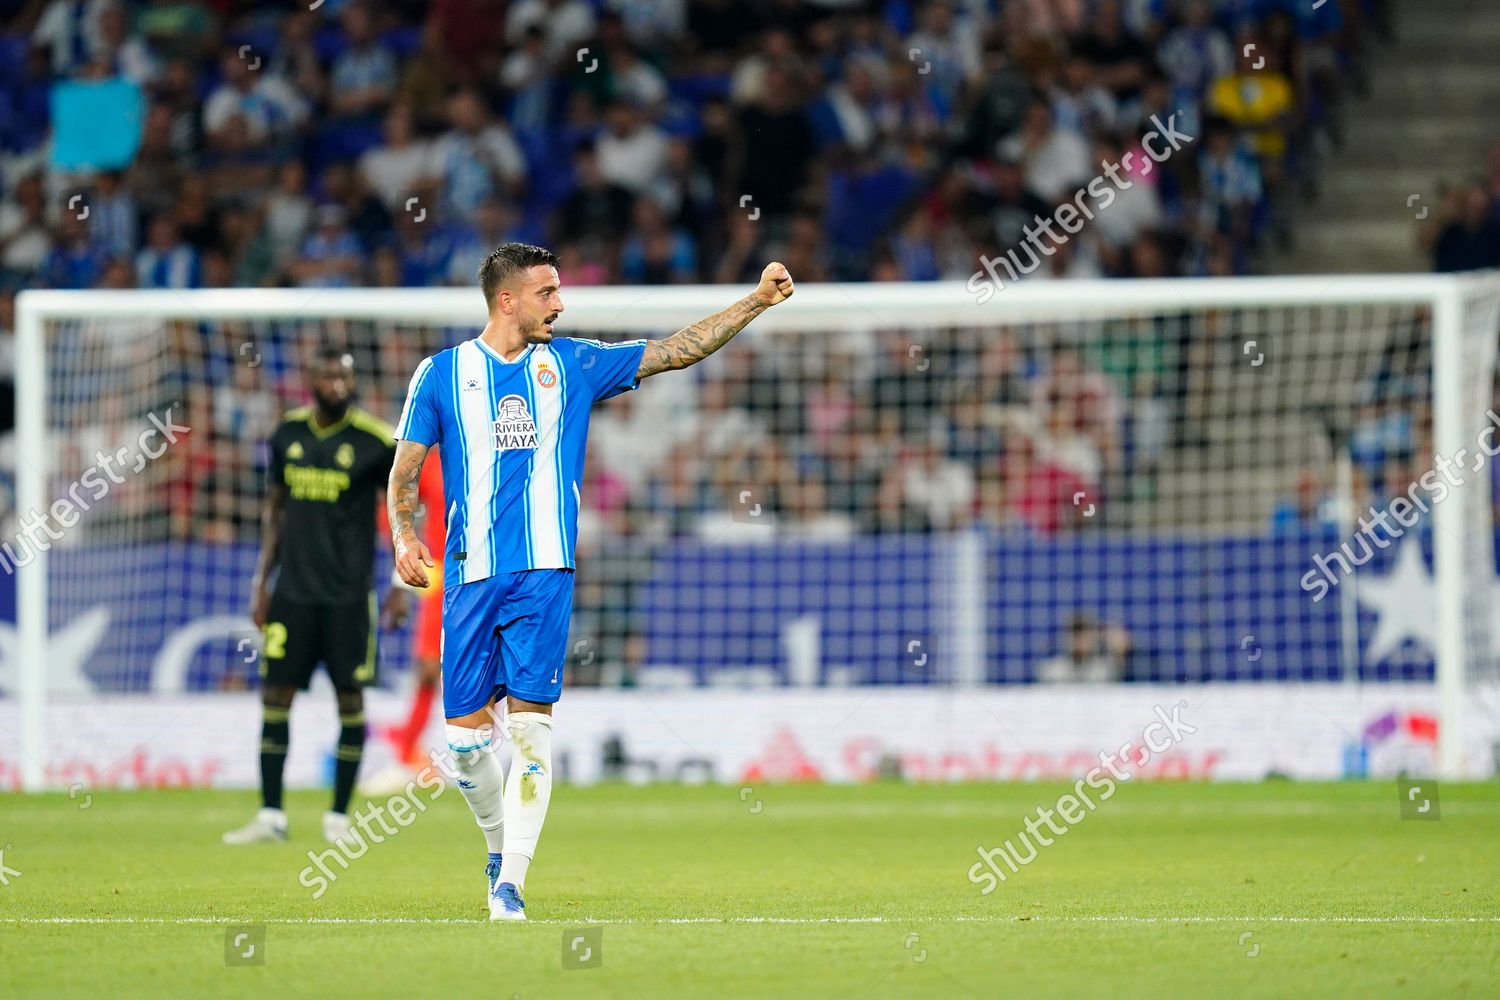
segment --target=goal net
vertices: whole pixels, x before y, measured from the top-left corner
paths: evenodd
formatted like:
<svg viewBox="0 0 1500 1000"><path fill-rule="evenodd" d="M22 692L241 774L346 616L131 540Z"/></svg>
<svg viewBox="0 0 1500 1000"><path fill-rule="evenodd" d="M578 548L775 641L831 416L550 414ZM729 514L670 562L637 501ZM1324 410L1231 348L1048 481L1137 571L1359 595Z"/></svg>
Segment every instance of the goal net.
<svg viewBox="0 0 1500 1000"><path fill-rule="evenodd" d="M700 367L659 377L595 410L583 496L568 682L576 687L698 688L1252 682L1438 683L1442 773L1474 773L1487 766L1462 714L1490 711L1468 694L1497 676L1491 597L1496 578L1492 462L1500 278L1396 277L1029 283L975 296L961 284L806 286ZM17 582L17 638L5 647L0 692L20 699L20 733L0 733L0 760L16 761L29 788L62 781L47 769L44 743L88 736L46 733L46 707L99 693L174 695L254 688L259 640L246 612L270 432L287 409L309 401L303 370L323 345L353 355L361 407L393 423L418 360L479 332L483 305L472 290L304 290L23 293L18 306L18 432L11 455L16 487L0 557ZM611 340L669 333L729 304L731 287L567 288L559 333ZM412 643L404 630L381 637L382 683L401 685Z"/></svg>

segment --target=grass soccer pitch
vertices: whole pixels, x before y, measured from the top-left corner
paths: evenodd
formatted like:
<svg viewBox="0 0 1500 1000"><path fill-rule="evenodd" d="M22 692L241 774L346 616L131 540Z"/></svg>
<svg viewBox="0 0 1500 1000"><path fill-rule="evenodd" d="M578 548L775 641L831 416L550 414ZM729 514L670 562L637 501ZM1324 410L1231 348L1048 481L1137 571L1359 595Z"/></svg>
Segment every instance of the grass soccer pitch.
<svg viewBox="0 0 1500 1000"><path fill-rule="evenodd" d="M528 887L529 924L489 924L485 918L482 839L459 795L450 790L342 871L319 900L298 880L320 838L324 793L292 794L290 844L227 848L218 836L254 813L251 792L107 792L0 797L0 997L253 997L484 996L502 1000L577 997L940 997L1495 996L1500 977L1500 785L1442 785L1435 818L1404 818L1395 781L1340 784L1127 784L987 896L967 876L978 849L1014 839L1038 806L1052 806L1068 785L967 785L558 787Z"/></svg>

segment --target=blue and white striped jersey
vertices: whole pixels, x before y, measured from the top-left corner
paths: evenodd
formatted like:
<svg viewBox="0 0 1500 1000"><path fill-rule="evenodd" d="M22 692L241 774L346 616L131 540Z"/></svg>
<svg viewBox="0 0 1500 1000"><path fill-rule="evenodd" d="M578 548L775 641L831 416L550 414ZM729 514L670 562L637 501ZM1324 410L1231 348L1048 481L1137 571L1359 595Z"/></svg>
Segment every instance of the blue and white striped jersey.
<svg viewBox="0 0 1500 1000"><path fill-rule="evenodd" d="M588 423L592 404L637 386L636 375L646 347L644 339L609 345L586 339L557 338L548 345L532 344L509 363L476 337L424 360L415 371L394 437L439 448L446 506L447 539L443 565L445 587L478 581L498 573L573 567Z"/></svg>

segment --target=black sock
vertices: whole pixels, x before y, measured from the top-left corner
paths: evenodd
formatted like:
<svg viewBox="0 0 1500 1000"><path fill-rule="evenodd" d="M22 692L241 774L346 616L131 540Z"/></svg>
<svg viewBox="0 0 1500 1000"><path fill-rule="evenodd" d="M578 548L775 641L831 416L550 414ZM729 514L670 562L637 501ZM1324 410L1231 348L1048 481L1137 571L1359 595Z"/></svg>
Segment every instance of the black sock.
<svg viewBox="0 0 1500 1000"><path fill-rule="evenodd" d="M333 811L347 814L349 804L355 785L362 757L366 734L365 714L361 711L353 714L340 714L341 729L336 754Z"/></svg>
<svg viewBox="0 0 1500 1000"><path fill-rule="evenodd" d="M263 706L263 720L260 759L262 798L263 807L281 809L283 800L283 775L289 740L289 708Z"/></svg>

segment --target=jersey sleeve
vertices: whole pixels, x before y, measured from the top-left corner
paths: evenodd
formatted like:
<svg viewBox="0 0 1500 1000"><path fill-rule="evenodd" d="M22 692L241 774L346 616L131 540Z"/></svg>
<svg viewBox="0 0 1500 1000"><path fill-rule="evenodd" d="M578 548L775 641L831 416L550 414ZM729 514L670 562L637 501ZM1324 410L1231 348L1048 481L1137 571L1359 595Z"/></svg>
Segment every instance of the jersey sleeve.
<svg viewBox="0 0 1500 1000"><path fill-rule="evenodd" d="M395 459L396 444L393 429L383 421L363 411L356 411L354 418L355 424L370 436L373 456L369 466L371 477L382 486L387 482Z"/></svg>
<svg viewBox="0 0 1500 1000"><path fill-rule="evenodd" d="M285 440L287 424L283 421L273 433L268 443L269 452L266 476L266 488L268 492L276 486L285 482L284 468L285 464Z"/></svg>
<svg viewBox="0 0 1500 1000"><path fill-rule="evenodd" d="M429 447L438 442L440 435L440 427L438 403L439 375L431 357L423 360L414 373L409 388L406 402L394 433L395 439L412 441Z"/></svg>
<svg viewBox="0 0 1500 1000"><path fill-rule="evenodd" d="M591 388L596 402L635 388L640 384L637 375L646 347L645 339L627 341L616 344L609 344L587 339L575 339L573 343L575 363Z"/></svg>

